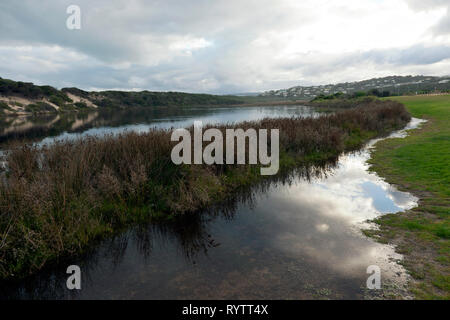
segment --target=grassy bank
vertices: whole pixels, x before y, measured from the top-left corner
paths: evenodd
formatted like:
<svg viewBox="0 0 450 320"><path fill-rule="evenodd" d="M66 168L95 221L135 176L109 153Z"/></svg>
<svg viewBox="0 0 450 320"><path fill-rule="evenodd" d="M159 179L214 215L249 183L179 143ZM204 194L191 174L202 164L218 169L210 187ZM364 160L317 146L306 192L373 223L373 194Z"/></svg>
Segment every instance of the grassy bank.
<svg viewBox="0 0 450 320"><path fill-rule="evenodd" d="M378 143L370 161L372 169L389 182L398 185L401 190L405 190L414 194L420 199L419 206L412 210L402 213L383 216L375 221L380 225L380 231L368 232L382 242L396 244L399 252L404 254L404 265L415 280L411 288L417 298L432 299L440 298L449 299L450 295L450 174L450 95L446 96L429 96L399 97L394 99L405 104L412 116L429 120L418 130L413 130L406 139L392 139L384 140Z"/></svg>
<svg viewBox="0 0 450 320"><path fill-rule="evenodd" d="M143 134L129 133L101 138L89 137L70 142L59 142L43 148L24 145L13 147L7 154L8 169L3 178L0 187L0 279L17 278L37 271L50 261L81 252L96 240L134 223L170 219L179 214L187 213L213 204L264 178L256 165L173 165L170 155L175 142L170 142L171 131L155 130ZM281 119L266 119L256 122L245 122L234 125L235 128L280 129L280 172L286 172L297 167L320 164L334 159L343 152L358 149L369 139L386 134L402 127L410 120L410 116L401 104L388 101L372 101L366 105L313 119L289 118ZM226 126L220 126L220 130L225 135Z"/></svg>

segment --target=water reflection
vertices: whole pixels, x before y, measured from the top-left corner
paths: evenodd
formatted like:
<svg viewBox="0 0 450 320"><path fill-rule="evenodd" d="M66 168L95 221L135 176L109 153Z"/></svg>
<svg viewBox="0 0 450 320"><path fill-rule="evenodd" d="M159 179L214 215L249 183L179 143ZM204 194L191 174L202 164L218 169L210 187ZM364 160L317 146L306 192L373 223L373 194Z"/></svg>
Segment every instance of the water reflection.
<svg viewBox="0 0 450 320"><path fill-rule="evenodd" d="M235 122L244 120L256 120L268 117L288 117L292 116L313 117L319 115L310 107L290 105L291 106L237 107L221 106L215 107L162 107L142 108L123 110L100 110L88 113L47 115L23 117L0 118L0 144L7 142L20 141L42 142L47 143L56 139L75 138L81 135L103 135L107 133L119 133L127 130L139 132L147 131L153 127L163 128L178 127L186 127L192 125L196 119L205 123L220 123Z"/></svg>
<svg viewBox="0 0 450 320"><path fill-rule="evenodd" d="M209 210L186 215L171 223L137 227L104 242L88 255L59 263L59 267L44 272L15 286L1 286L0 295L4 298L103 299L358 299L368 296L364 289L367 277L366 270L369 265L378 265L382 270L382 282L385 294L395 286L395 293L407 294L405 288L407 277L401 266L392 261L402 259L391 247L375 243L361 235L360 228L365 221L383 213L403 210L416 206L416 199L409 194L398 191L367 170L370 144L365 150L344 155L336 162L317 167L300 170L264 183L251 189L240 192L238 197ZM74 292L67 290L65 268L70 264L80 265L82 272L82 290Z"/></svg>

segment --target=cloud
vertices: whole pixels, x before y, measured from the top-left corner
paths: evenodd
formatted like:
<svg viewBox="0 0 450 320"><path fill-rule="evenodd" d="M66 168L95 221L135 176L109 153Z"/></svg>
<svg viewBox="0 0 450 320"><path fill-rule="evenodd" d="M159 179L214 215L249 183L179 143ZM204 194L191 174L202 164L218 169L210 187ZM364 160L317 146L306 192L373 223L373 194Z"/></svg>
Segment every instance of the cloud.
<svg viewBox="0 0 450 320"><path fill-rule="evenodd" d="M450 7L448 8L447 9L447 14L441 20L433 29L434 33L437 35L450 35Z"/></svg>
<svg viewBox="0 0 450 320"><path fill-rule="evenodd" d="M421 45L415 45L405 49L379 50L375 50L368 52L363 55L364 58L369 59L378 64L407 65L425 65L437 63L450 58L450 46L446 45L439 45L428 47Z"/></svg>
<svg viewBox="0 0 450 320"><path fill-rule="evenodd" d="M450 39L445 37L435 38L436 34L444 35L449 25L447 1L426 1L348 0L344 1L314 0L305 1L287 0L272 1L268 0L200 0L193 2L178 0L155 1L133 0L98 0L25 1L2 0L0 7L0 76L41 83L48 83L57 87L72 86L105 89L111 88L223 93L257 91L303 84L312 84L356 80L360 78L393 74L409 74L418 71L436 74L443 72L440 67L447 62ZM82 30L67 30L66 25L66 8L73 3L81 7Z"/></svg>
<svg viewBox="0 0 450 320"><path fill-rule="evenodd" d="M407 2L409 6L415 10L420 11L427 11L431 10L440 9L446 13L441 17L436 25L431 28L432 33L437 36L444 35L450 35L450 2L447 0L430 0L426 1L414 0L408 0Z"/></svg>
<svg viewBox="0 0 450 320"><path fill-rule="evenodd" d="M449 4L448 0L426 0L428 1L420 0L407 0L408 5L412 8L416 10L428 10L433 9L437 7L447 7L450 5Z"/></svg>

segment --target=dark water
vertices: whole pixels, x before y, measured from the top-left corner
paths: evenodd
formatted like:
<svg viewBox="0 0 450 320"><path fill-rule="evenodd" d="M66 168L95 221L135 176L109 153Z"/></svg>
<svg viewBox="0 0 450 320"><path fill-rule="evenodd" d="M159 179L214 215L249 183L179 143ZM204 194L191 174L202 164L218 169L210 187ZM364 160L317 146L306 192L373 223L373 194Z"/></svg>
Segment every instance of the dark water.
<svg viewBox="0 0 450 320"><path fill-rule="evenodd" d="M15 285L3 285L0 290L0 298L80 299L354 299L386 297L393 293L407 296L405 285L408 278L400 265L395 262L401 258L391 247L375 243L362 235L360 228L370 226L364 222L384 213L401 211L416 206L416 199L407 193L400 192L366 169L371 143L364 150L342 156L337 163L292 174L242 192L239 199L233 199L211 210L185 216L172 223L136 227L102 243L86 256L61 262L57 266ZM82 290L69 291L66 287L66 268L71 264L80 265L82 274ZM366 290L367 268L372 264L381 268L383 290ZM414 119L410 127L418 125Z"/></svg>

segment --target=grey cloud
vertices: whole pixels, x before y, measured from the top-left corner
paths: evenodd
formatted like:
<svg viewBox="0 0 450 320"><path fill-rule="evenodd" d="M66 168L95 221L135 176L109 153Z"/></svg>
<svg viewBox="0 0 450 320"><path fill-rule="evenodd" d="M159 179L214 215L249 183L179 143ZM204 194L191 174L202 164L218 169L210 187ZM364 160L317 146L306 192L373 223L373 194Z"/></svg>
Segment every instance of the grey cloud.
<svg viewBox="0 0 450 320"><path fill-rule="evenodd" d="M295 84L311 85L321 83L341 82L359 80L363 80L368 77L385 76L395 74L403 75L414 74L415 70L422 72L426 66L432 65L439 62L450 61L450 47L445 45L439 46L426 47L422 45L415 45L410 47L401 49L377 50L364 51L355 53L349 53L341 55L329 54L323 54L311 52L307 54L300 55L296 58L288 62L283 62L277 65L277 69L281 71L288 70L295 72L303 79ZM317 78L314 84L307 80L312 78ZM273 88L283 88L283 86L276 86ZM370 75L364 74L364 71L369 72Z"/></svg>
<svg viewBox="0 0 450 320"><path fill-rule="evenodd" d="M450 58L450 47L444 45L428 47L421 45L417 45L404 49L398 49L386 51L387 50L375 50L362 55L362 59L369 59L375 62L375 63L384 64L384 63L398 65L420 65L433 64Z"/></svg>
<svg viewBox="0 0 450 320"><path fill-rule="evenodd" d="M445 8L446 12L445 16L439 21L431 29L432 34L436 36L445 35L450 34L450 0L426 0L428 1L420 0L407 0L408 5L414 10L423 11L427 11L432 9L441 8Z"/></svg>
<svg viewBox="0 0 450 320"><path fill-rule="evenodd" d="M50 84L57 87L74 86L86 89L99 88L139 89L223 93L264 90L314 82L327 82L332 78L340 80L352 80L358 69L370 65L377 65L392 72L407 66L429 65L449 59L449 47L444 45L426 46L415 44L407 48L343 53L338 55L330 53L303 53L288 59L274 59L278 52L284 49L284 43L262 47L254 46L253 41L268 34L276 35L286 30L298 29L315 21L307 7L302 8L303 2L297 2L294 10L287 1L259 0L204 0L190 1L98 0L24 1L2 0L0 4L0 76L9 78ZM67 16L66 9L69 4L78 4L82 11L82 30L70 31L65 26ZM417 10L423 10L423 1L409 0L410 5ZM341 9L334 13L350 18L356 12ZM182 48L184 43L199 43L199 49ZM446 2L435 0L432 5L443 6ZM435 26L443 31L448 26L448 19L446 24ZM319 5L326 5L327 1L321 1Z"/></svg>
<svg viewBox="0 0 450 320"><path fill-rule="evenodd" d="M87 87L110 87L113 83L128 90L130 81L126 79L126 74L144 79L142 83L156 90L168 89L192 91L198 90L215 91L243 90L241 86L247 84L237 75L248 76L240 71L246 68L241 51L254 39L267 32L274 32L307 23L313 18L300 11L295 16L287 15L288 9L283 4L267 0L240 1L236 0L218 1L201 0L194 3L186 1L141 1L137 0L125 1L112 0L90 1L84 0L76 1L82 12L82 29L78 31L67 30L65 26L66 15L65 8L74 1L39 1L3 1L0 5L0 29L5 30L0 36L0 45L8 46L31 45L36 47L58 45L86 55L89 67L82 65L76 67L64 79L65 84L81 69L90 69L84 72L84 80L73 85ZM186 39L203 39L212 43L211 47L188 53L171 50L171 46L178 41ZM104 79L98 79L103 69L108 70L107 63L112 67L109 75ZM116 70L114 67L129 64L128 68ZM146 75L141 76L135 75L145 68ZM51 78L49 73L42 75L42 80ZM1 71L5 73L6 66Z"/></svg>
<svg viewBox="0 0 450 320"><path fill-rule="evenodd" d="M415 45L410 47L401 49L375 50L366 51L355 53L350 53L342 55L311 53L300 56L296 59L287 63L278 64L280 68L286 70L301 68L304 70L312 70L308 74L319 72L327 72L334 68L340 68L357 64L368 63L372 63L382 65L394 65L398 66L419 65L425 65L437 63L450 58L450 46L443 45L427 47L423 45Z"/></svg>
<svg viewBox="0 0 450 320"><path fill-rule="evenodd" d="M433 28L433 31L435 35L446 35L450 34L450 4L448 10L447 8L447 13L445 17Z"/></svg>
<svg viewBox="0 0 450 320"><path fill-rule="evenodd" d="M417 10L428 10L433 9L437 7L446 7L450 6L448 0L406 0L407 3L412 9Z"/></svg>
<svg viewBox="0 0 450 320"><path fill-rule="evenodd" d="M176 37L188 36L217 39L218 45L235 44L249 41L262 32L273 31L304 23L310 19L299 12L298 21L285 15L287 8L268 0L237 1L239 0L218 1L200 0L193 3L189 1L154 1L132 0L128 1L112 0L89 1L85 0L76 1L82 12L82 30L74 32L66 29L65 22L67 16L64 10L74 1L12 1L4 0L0 6L0 29L5 30L0 37L0 43L33 43L56 44L72 48L96 58L112 62L135 61L149 59L141 55L154 55L156 62L167 59L167 49Z"/></svg>

